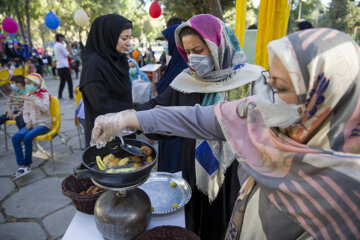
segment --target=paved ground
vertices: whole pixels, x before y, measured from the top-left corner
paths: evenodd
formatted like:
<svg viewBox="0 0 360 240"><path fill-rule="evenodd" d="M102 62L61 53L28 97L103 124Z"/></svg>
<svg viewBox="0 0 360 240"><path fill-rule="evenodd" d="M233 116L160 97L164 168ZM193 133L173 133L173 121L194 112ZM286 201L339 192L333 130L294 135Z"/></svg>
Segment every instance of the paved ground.
<svg viewBox="0 0 360 240"><path fill-rule="evenodd" d="M17 169L17 165L10 138L8 138L8 150L5 149L5 140L4 128L1 126L0 135L0 239L4 240L10 239L15 240L32 239L36 240L47 239L61 239L72 219L76 210L71 201L62 194L61 187L62 180L67 176L72 173L73 168L80 164L83 150L80 147L78 134L74 122L75 100L70 100L68 95L67 85L64 90L63 97L60 101L61 109L61 128L60 132L67 142L73 149L72 154L57 136L53 141L55 156L55 168L53 171L51 161L41 158L33 157L32 171L29 175L15 181L12 180L12 175ZM47 87L53 96L57 96L59 80L52 77L45 77ZM0 114L5 113L6 99L0 95ZM14 124L7 127L8 134L12 135L18 130ZM50 152L50 145L48 141L44 141L39 143L45 150ZM74 87L78 85L79 79L73 79ZM84 141L82 136L81 140Z"/></svg>

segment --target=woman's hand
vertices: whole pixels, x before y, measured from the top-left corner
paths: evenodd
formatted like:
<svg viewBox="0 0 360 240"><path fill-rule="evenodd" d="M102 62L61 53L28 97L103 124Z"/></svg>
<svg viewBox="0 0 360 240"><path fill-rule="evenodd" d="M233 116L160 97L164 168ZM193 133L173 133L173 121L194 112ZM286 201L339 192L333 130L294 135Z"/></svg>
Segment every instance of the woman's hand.
<svg viewBox="0 0 360 240"><path fill-rule="evenodd" d="M127 110L121 112L115 113L111 113L103 115L98 116L95 121L94 127L92 131L92 139L96 145L105 146L106 142L112 139L112 137L116 136L118 132L124 129L129 128L139 130L141 130L140 126L137 120L134 110Z"/></svg>

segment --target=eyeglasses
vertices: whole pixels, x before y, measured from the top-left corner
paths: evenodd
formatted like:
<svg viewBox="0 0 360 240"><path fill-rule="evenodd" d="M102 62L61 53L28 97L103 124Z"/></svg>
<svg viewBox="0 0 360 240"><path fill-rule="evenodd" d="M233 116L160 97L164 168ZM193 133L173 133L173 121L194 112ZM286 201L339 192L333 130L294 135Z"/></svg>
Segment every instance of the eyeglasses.
<svg viewBox="0 0 360 240"><path fill-rule="evenodd" d="M274 104L275 102L275 94L282 93L294 93L294 91L282 90L280 90L271 86L269 83L271 76L270 78L270 73L267 71L265 70L261 72L263 79L264 85L267 85L271 91L272 93L273 94L269 94L270 98L270 99Z"/></svg>
<svg viewBox="0 0 360 240"><path fill-rule="evenodd" d="M265 70L261 72L261 74L263 78L264 85L267 85L271 91L273 93L268 95L272 99L270 99L272 102L273 104L275 101L275 93L278 93L277 89L275 89L269 84L270 78L270 73L267 71Z"/></svg>

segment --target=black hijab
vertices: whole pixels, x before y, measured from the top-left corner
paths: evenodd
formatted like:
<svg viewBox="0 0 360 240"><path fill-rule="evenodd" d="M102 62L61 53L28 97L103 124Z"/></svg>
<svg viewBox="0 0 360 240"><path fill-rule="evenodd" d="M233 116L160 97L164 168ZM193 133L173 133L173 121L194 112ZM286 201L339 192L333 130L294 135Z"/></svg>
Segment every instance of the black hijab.
<svg viewBox="0 0 360 240"><path fill-rule="evenodd" d="M116 47L120 33L124 30L127 23L132 23L129 20L117 14L109 14L96 18L92 24L90 31L82 57L83 70L82 70L80 82L80 88L92 81L103 81L115 95L122 96L128 94L131 88L128 70L128 62L125 54L122 54L116 51Z"/></svg>

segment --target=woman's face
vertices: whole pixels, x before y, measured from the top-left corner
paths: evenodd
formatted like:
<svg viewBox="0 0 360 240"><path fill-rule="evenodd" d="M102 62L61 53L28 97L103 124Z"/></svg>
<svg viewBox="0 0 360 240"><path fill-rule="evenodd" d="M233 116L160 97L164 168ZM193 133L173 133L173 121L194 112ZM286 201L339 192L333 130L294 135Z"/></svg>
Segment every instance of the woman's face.
<svg viewBox="0 0 360 240"><path fill-rule="evenodd" d="M131 46L131 42L130 42L132 34L132 30L131 29L127 29L122 31L118 39L118 41L116 47L117 52L118 52L122 54L126 52L127 48Z"/></svg>
<svg viewBox="0 0 360 240"><path fill-rule="evenodd" d="M195 35L187 35L181 38L182 42L184 49L184 50L188 57L191 54L206 55L210 55L211 53L208 47L203 40L199 36Z"/></svg>
<svg viewBox="0 0 360 240"><path fill-rule="evenodd" d="M269 67L270 77L269 84L277 93L280 98L286 102L290 104L299 104L298 98L295 92L295 90L287 70L279 58L275 55L272 62L271 66Z"/></svg>
<svg viewBox="0 0 360 240"><path fill-rule="evenodd" d="M135 68L136 67L134 63L133 62L129 62L129 68Z"/></svg>

